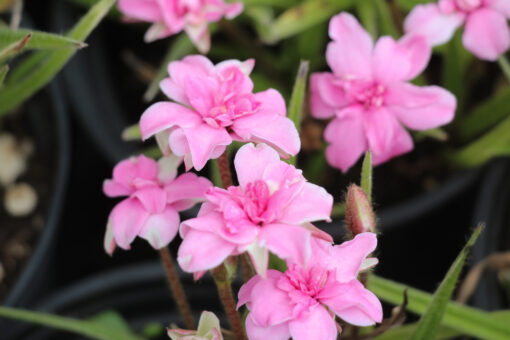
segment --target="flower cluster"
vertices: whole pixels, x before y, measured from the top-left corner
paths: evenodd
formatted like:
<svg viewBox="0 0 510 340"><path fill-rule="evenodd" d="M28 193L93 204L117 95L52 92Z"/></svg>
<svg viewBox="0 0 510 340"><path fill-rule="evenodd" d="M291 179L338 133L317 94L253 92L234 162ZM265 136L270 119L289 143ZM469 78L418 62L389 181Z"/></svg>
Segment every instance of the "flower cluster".
<svg viewBox="0 0 510 340"><path fill-rule="evenodd" d="M150 42L176 34L184 30L201 53L207 53L210 48L210 34L208 28L208 23L217 22L224 16L228 19L236 17L243 9L243 4L240 2L229 4L225 3L224 0L119 0L118 6L120 10L127 18L147 22L153 23L145 35L145 41Z"/></svg>

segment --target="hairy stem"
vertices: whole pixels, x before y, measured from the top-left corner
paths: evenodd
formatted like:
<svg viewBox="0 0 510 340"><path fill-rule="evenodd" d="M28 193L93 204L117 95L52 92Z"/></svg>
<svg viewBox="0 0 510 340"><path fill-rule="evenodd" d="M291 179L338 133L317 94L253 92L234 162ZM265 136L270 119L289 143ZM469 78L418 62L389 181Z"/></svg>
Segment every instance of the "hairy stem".
<svg viewBox="0 0 510 340"><path fill-rule="evenodd" d="M246 253L240 255L241 264L241 268L243 280L245 283L247 282L255 275L253 267L251 264L249 255Z"/></svg>
<svg viewBox="0 0 510 340"><path fill-rule="evenodd" d="M191 330L196 329L196 324L194 319L189 305L184 291L177 274L171 254L167 246L159 250L159 252L162 263L165 270L170 289L176 302L184 321L185 327Z"/></svg>
<svg viewBox="0 0 510 340"><path fill-rule="evenodd" d="M221 265L210 271L213 277L218 290L218 294L222 303L236 340L246 340L244 329L240 316L236 309L236 303L234 299L232 290L230 282L227 271L224 265L222 263Z"/></svg>
<svg viewBox="0 0 510 340"><path fill-rule="evenodd" d="M228 156L228 152L226 150L217 160L221 178L222 184L225 189L233 185Z"/></svg>

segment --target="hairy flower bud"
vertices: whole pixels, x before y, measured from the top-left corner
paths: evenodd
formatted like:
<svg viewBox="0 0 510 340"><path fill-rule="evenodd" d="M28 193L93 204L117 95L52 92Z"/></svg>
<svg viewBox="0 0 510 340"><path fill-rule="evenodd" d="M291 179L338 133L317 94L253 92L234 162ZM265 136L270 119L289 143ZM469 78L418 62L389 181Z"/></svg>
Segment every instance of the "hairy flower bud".
<svg viewBox="0 0 510 340"><path fill-rule="evenodd" d="M346 201L346 224L348 229L354 236L364 232L375 232L375 216L370 202L364 191L359 186L352 184L348 189Z"/></svg>

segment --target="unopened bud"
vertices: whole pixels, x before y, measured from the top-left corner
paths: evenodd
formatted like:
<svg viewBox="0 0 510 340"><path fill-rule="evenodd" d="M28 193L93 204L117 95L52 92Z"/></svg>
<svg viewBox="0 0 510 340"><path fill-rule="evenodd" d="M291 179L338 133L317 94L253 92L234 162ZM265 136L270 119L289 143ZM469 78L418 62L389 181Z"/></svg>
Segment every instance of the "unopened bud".
<svg viewBox="0 0 510 340"><path fill-rule="evenodd" d="M351 185L348 189L346 201L346 224L348 229L354 236L364 232L375 232L375 216L370 201L362 189L356 185Z"/></svg>

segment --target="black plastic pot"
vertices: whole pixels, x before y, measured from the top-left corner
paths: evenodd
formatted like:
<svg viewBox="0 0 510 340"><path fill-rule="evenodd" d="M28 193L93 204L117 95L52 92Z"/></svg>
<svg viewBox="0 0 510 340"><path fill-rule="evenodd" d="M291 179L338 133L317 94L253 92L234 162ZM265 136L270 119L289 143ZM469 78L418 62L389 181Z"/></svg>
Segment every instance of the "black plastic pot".
<svg viewBox="0 0 510 340"><path fill-rule="evenodd" d="M483 222L485 226L484 231L475 245L472 250L472 257L471 262L475 264L483 260L494 253L506 251L510 250L510 159L497 159L492 162L482 181L477 199L477 203L472 222L473 226ZM492 271L486 271L482 276L474 293L471 299L471 304L479 308L490 310L495 310L508 308L508 303L497 277L497 273Z"/></svg>
<svg viewBox="0 0 510 340"><path fill-rule="evenodd" d="M166 326L172 323L179 324L181 319L169 292L160 262L148 262L140 264L128 266L93 276L69 287L61 289L38 305L35 309L42 311L83 319L97 314L106 310L114 310L120 313L135 331L141 331L146 325L156 322ZM197 320L202 310L207 310L217 313L221 313L221 306L216 298L216 291L213 282L205 278L198 283L193 283L190 275L183 275L183 284L190 302L194 314ZM8 339L14 340L55 340L62 339L71 340L84 338L74 334L26 324ZM165 334L161 339L168 339Z"/></svg>
<svg viewBox="0 0 510 340"><path fill-rule="evenodd" d="M52 115L51 119L55 122L54 134L56 132L57 147L54 151L56 155L55 160L54 184L48 208L44 217L44 225L34 251L15 285L5 300L4 305L22 307L30 305L42 294L46 294L53 285L54 261L54 249L58 235L59 222L63 209L70 168L70 143L68 113L61 89L61 85L58 80L54 80L49 87L47 93L51 99L52 107L37 109L33 116L37 119L49 120L47 115ZM0 329L7 329L9 324L4 320L0 320ZM30 105L25 105L28 110Z"/></svg>

